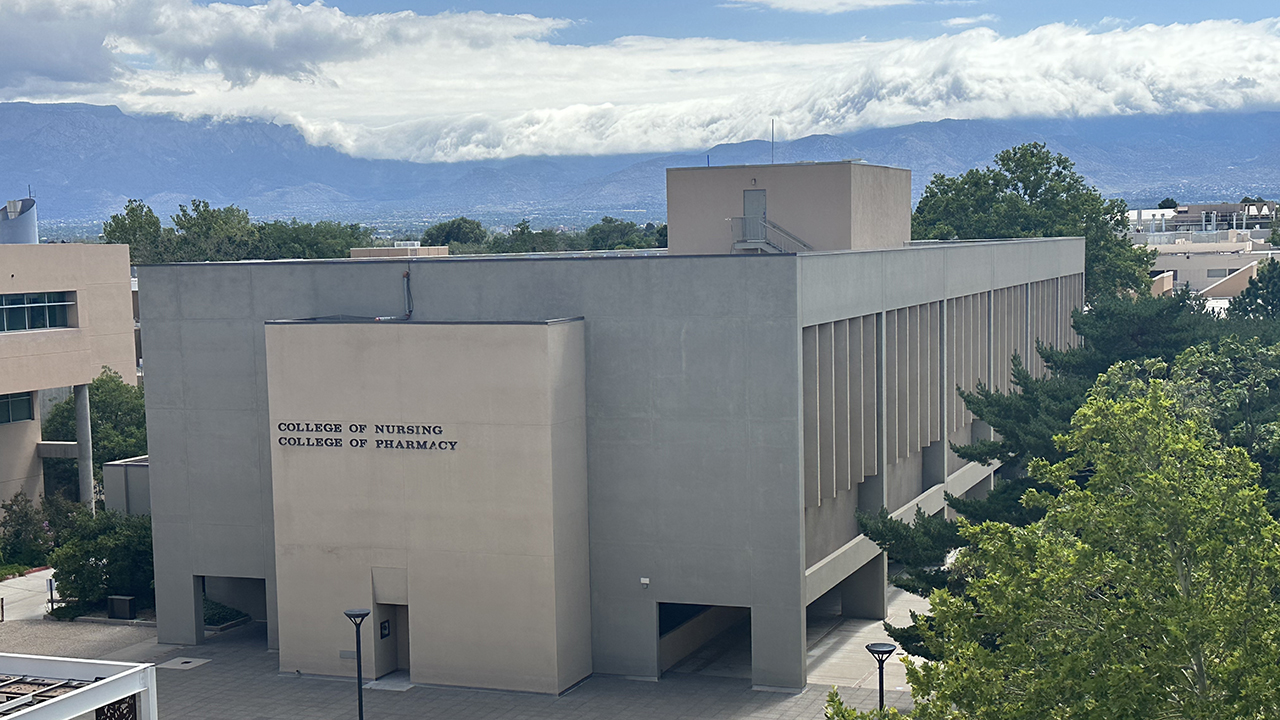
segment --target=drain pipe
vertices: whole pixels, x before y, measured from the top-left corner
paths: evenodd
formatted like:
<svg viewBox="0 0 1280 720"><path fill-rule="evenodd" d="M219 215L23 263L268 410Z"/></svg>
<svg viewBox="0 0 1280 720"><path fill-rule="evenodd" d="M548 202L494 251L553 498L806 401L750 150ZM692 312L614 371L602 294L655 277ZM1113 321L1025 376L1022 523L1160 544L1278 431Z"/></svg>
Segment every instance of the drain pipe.
<svg viewBox="0 0 1280 720"><path fill-rule="evenodd" d="M379 322L386 321L400 321L402 322L411 320L413 312L413 300L410 281L410 271L406 269L403 274L403 280L405 311L404 316L389 316L375 317L374 320Z"/></svg>

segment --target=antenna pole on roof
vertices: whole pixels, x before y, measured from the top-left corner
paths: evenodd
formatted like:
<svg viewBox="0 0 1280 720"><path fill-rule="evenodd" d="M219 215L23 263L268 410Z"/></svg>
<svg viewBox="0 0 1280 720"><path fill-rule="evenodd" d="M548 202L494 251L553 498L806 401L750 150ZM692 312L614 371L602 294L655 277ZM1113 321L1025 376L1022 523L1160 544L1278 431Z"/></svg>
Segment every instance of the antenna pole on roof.
<svg viewBox="0 0 1280 720"><path fill-rule="evenodd" d="M774 137L775 139L774 128L775 120L771 118L771 164L774 164Z"/></svg>
<svg viewBox="0 0 1280 720"><path fill-rule="evenodd" d="M710 156L708 153L707 158L707 167L710 167Z"/></svg>

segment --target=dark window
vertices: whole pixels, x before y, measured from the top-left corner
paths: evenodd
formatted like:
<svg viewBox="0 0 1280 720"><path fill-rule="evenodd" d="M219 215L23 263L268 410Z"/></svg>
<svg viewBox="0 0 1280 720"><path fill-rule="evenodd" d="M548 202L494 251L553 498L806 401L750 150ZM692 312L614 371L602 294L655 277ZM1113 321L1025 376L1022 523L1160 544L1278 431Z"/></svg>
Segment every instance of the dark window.
<svg viewBox="0 0 1280 720"><path fill-rule="evenodd" d="M30 420L34 419L32 397L31 393L15 393L17 394L0 395L0 423L6 423Z"/></svg>
<svg viewBox="0 0 1280 720"><path fill-rule="evenodd" d="M68 310L75 303L74 292L53 292L49 293L36 293L0 295L0 307L4 308L0 314L0 332L5 332L51 328L68 327L70 316Z"/></svg>

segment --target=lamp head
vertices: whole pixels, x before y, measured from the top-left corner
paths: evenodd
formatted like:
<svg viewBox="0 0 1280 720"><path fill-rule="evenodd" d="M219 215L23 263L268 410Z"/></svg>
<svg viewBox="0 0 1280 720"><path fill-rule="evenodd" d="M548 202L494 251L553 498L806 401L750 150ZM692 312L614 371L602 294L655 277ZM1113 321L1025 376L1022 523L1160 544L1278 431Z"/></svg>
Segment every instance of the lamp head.
<svg viewBox="0 0 1280 720"><path fill-rule="evenodd" d="M897 650L897 646L890 643L873 643L866 645L867 651L875 657L878 662L882 663Z"/></svg>
<svg viewBox="0 0 1280 720"><path fill-rule="evenodd" d="M372 612L368 609L352 609L344 611L344 614L350 621L358 627L364 619L368 617Z"/></svg>

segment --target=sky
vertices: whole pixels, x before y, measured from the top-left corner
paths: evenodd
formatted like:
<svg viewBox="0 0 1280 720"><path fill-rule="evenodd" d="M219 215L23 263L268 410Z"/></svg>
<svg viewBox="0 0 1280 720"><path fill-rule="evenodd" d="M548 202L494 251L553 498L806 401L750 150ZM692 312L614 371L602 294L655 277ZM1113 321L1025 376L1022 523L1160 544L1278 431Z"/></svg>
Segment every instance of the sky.
<svg viewBox="0 0 1280 720"><path fill-rule="evenodd" d="M117 105L127 112L263 119L296 126L308 140L360 156L431 162L552 154L602 154L685 150L767 136L772 121L782 139L953 118L1066 117L1150 113L1253 111L1280 109L1280 8L1273 3L962 0L654 0L628 3L579 0L336 0L301 3L284 0L0 0L0 101L79 102Z"/></svg>

